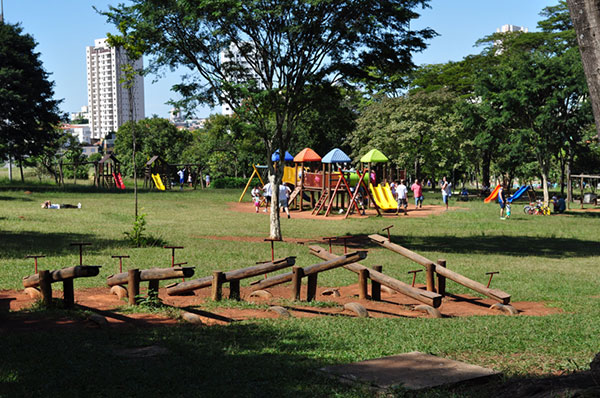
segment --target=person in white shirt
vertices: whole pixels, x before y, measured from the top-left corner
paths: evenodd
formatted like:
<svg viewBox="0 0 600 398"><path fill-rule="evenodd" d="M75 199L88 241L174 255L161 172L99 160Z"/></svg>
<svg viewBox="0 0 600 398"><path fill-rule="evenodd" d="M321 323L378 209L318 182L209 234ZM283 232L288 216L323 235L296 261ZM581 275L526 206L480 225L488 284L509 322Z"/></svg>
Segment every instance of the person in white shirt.
<svg viewBox="0 0 600 398"><path fill-rule="evenodd" d="M449 198L451 195L451 185L447 180L445 176L444 176L441 183L441 188L443 203L445 204L446 210L448 210L448 206Z"/></svg>
<svg viewBox="0 0 600 398"><path fill-rule="evenodd" d="M408 215L407 210L407 196L408 190L405 184L405 183L404 179L396 186L397 202L398 205L396 215L398 215L402 207L405 216Z"/></svg>
<svg viewBox="0 0 600 398"><path fill-rule="evenodd" d="M269 207L271 202L272 192L272 186L270 182L269 182L263 186L263 195L265 199L266 205L265 209L262 211L266 212Z"/></svg>
<svg viewBox="0 0 600 398"><path fill-rule="evenodd" d="M283 208L287 215L287 218L290 218L290 214L288 206L289 195L291 194L291 191L289 187L285 184L281 184L280 186L279 184L279 209Z"/></svg>

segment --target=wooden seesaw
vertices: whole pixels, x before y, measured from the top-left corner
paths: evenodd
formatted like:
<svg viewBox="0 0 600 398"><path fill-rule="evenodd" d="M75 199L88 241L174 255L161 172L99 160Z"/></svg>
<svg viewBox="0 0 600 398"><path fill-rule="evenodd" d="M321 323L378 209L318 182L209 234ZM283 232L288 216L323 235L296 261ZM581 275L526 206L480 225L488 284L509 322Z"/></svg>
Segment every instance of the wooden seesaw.
<svg viewBox="0 0 600 398"><path fill-rule="evenodd" d="M360 275L363 274L375 283L373 287L377 290L371 294L374 299L380 299L379 285L385 286L397 292L412 298L422 303L437 309L442 303L442 296L436 293L415 288L408 284L384 274L381 272L367 267L357 262L344 264L345 268ZM309 247L311 254L325 260L333 260L341 257L329 252L325 249L319 246L314 245ZM363 286L360 290L366 290L366 279L364 276L359 284Z"/></svg>
<svg viewBox="0 0 600 398"><path fill-rule="evenodd" d="M367 251L356 251L328 260L324 262L304 267L293 267L292 271L290 272L274 276L256 282L252 284L251 290L255 291L292 281L292 299L299 300L302 281L302 278L306 276L308 280L307 287L307 301L311 301L315 298L316 294L318 273L343 266L364 259L367 255Z"/></svg>
<svg viewBox="0 0 600 398"><path fill-rule="evenodd" d="M213 271L213 275L184 282L177 283L167 286L167 294L174 296L187 294L196 290L212 286L211 298L215 301L219 301L222 297L222 285L229 282L230 288L230 299L240 300L240 280L275 271L295 265L295 257L289 257L281 259L276 259L272 261L249 267L226 272L218 271Z"/></svg>
<svg viewBox="0 0 600 398"><path fill-rule="evenodd" d="M120 298L127 296L130 305L137 305L136 296L138 296L140 291L140 282L148 281L148 293L153 292L158 293L160 280L166 280L193 276L194 272L194 267L172 267L170 268L154 268L142 270L136 269L132 269L126 272L110 275L107 279L107 284L113 288L110 290ZM122 285L128 284L126 291Z"/></svg>
<svg viewBox="0 0 600 398"><path fill-rule="evenodd" d="M83 277L90 277L97 276L101 266L81 265L70 267L52 271L44 270L39 271L39 273L32 275L23 278L23 285L26 289L35 289L39 286L44 304L47 308L52 305L52 290L51 283L63 281L63 298L65 307L71 307L74 303L74 292L73 279Z"/></svg>
<svg viewBox="0 0 600 398"><path fill-rule="evenodd" d="M518 314L517 310L509 304L512 295L497 289L492 289L480 283L470 279L456 272L449 270L446 266L445 260L440 260L437 264L426 258L408 249L396 244L392 243L389 239L378 234L369 235L369 239L373 242L387 249L402 255L425 267L429 275L438 274L438 293L445 294L445 280L449 279L464 286L499 302L491 307L500 310L509 314ZM429 276L427 285L428 289L434 289L432 280L433 278Z"/></svg>

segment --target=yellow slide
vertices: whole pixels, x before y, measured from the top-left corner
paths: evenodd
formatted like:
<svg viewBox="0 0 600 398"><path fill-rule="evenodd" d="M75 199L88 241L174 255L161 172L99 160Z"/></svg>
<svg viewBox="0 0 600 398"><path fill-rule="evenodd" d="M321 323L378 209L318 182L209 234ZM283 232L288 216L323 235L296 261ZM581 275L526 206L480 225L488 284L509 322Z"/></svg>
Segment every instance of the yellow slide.
<svg viewBox="0 0 600 398"><path fill-rule="evenodd" d="M157 189L164 191L165 189L165 187L163 183L159 174L152 174L152 178L154 182Z"/></svg>
<svg viewBox="0 0 600 398"><path fill-rule="evenodd" d="M370 184L371 193L377 205L383 210L393 210L397 209L397 204L394 202L390 203L386 198L384 191L380 185L374 187ZM390 194L391 197L391 191Z"/></svg>
<svg viewBox="0 0 600 398"><path fill-rule="evenodd" d="M282 182L287 183L294 185L295 185L296 181L295 180L295 167L284 166L284 173L282 177Z"/></svg>
<svg viewBox="0 0 600 398"><path fill-rule="evenodd" d="M382 188L385 198L389 205L394 206L394 208L397 208L397 201L394 197L392 193L391 188L387 182Z"/></svg>

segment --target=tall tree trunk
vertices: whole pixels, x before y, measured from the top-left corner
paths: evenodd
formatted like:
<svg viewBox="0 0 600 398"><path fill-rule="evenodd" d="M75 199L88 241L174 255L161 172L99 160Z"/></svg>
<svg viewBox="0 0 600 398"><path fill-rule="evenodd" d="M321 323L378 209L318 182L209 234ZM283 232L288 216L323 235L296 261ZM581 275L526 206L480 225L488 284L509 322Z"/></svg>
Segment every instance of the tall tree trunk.
<svg viewBox="0 0 600 398"><path fill-rule="evenodd" d="M19 166L21 181L23 183L25 182L24 179L23 164L22 159L19 159Z"/></svg>
<svg viewBox="0 0 600 398"><path fill-rule="evenodd" d="M576 32L581 56L590 94L597 133L600 138L600 2L596 0L567 0L568 5L572 21Z"/></svg>
<svg viewBox="0 0 600 398"><path fill-rule="evenodd" d="M415 158L414 165L414 171L415 179L421 179L421 168L419 159L418 154Z"/></svg>
<svg viewBox="0 0 600 398"><path fill-rule="evenodd" d="M491 188L490 181L490 171L491 157L489 151L484 151L482 155L482 164L481 168L482 180L482 184L483 186Z"/></svg>

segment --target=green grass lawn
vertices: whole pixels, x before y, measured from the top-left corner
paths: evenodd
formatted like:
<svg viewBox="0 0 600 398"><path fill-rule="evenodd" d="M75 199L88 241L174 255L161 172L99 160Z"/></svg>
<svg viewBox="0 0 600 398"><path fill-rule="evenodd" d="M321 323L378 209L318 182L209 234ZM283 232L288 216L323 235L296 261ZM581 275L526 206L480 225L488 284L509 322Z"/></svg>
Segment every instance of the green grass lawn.
<svg viewBox="0 0 600 398"><path fill-rule="evenodd" d="M430 319L365 319L334 317L307 319L245 321L229 325L199 328L187 325L165 328L9 332L0 332L0 397L27 396L242 396L363 396L371 394L364 387L342 385L316 372L320 367L418 350L501 370L509 379L534 374L586 369L596 351L600 351L600 277L597 272L600 258L599 213L573 213L550 217L524 215L520 204L514 206L511 220L500 220L497 205L476 202L451 202L460 209L427 218L408 217L337 220L282 219L283 239L378 233L393 222L392 240L431 259L446 258L449 267L475 280L487 282L486 271L501 271L494 279L494 287L511 293L514 301L541 301L564 310L560 314L543 317L480 316L464 318ZM105 286L106 277L117 270L118 264L110 255L129 254L124 267L164 267L170 264L170 251L162 248L129 248L123 233L133 228L133 191L109 193L80 185L61 192L50 185L10 185L0 182L0 289L21 289L21 278L33 272L33 260L23 258L29 254L44 254L39 267L46 270L79 264L79 254L70 242L93 242L93 246L84 248L84 264L102 265L100 277L77 280L74 287ZM140 212L147 214L147 232L169 244L184 246L175 259L196 267L196 276L210 275L211 271L237 269L271 257L268 243L261 243L203 239L206 235L267 237L269 219L263 214L230 212L226 204L237 200L241 190L209 190L139 193ZM370 246L365 265L382 264L386 273L409 282L406 272L416 265L382 248ZM304 266L318 262L305 245L284 242L276 245L276 256L297 256L297 264ZM130 359L117 355L120 349L156 345L167 348L167 354L147 359ZM332 286L356 283L356 275L340 269L321 274L319 284ZM57 203L83 204L81 210L41 210L40 205L45 199ZM479 396L481 389L452 390L453 396ZM437 192L426 194L426 204L442 202ZM449 282L450 292L467 293L467 289ZM448 396L448 391L432 391L429 396Z"/></svg>

